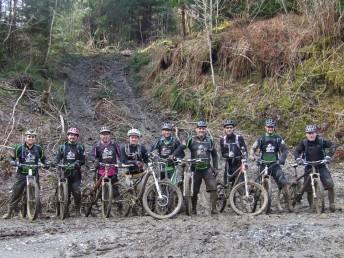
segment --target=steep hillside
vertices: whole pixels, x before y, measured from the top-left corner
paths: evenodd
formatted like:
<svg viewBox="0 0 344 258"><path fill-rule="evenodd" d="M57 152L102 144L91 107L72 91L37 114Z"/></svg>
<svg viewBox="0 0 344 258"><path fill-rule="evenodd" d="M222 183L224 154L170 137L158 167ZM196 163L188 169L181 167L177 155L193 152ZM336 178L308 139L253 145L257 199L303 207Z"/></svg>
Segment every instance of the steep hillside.
<svg viewBox="0 0 344 258"><path fill-rule="evenodd" d="M309 123L315 123L319 125L321 132L339 143L343 143L344 125L344 43L340 32L342 25L333 23L333 30L321 33L302 16L292 15L281 15L272 19L258 21L247 24L240 22L228 22L223 30L214 34L212 52L215 69L218 94L214 96L215 89L211 82L209 60L206 40L203 33L185 41L175 40L160 41L139 52L133 60L133 66L144 79L144 87L146 94L152 94L166 108L178 111L179 117L182 112L187 117L206 117L217 128L221 120L229 116L239 121L240 128L251 134L261 133L264 118L270 116L278 119L278 129L290 144L295 144L303 135L303 127Z"/></svg>

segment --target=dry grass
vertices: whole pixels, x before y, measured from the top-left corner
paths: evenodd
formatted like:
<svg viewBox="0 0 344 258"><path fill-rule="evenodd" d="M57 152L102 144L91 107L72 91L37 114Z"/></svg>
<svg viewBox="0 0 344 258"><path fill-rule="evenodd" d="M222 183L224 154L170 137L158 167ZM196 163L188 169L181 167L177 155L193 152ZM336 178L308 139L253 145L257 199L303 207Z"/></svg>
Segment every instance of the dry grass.
<svg viewBox="0 0 344 258"><path fill-rule="evenodd" d="M310 43L312 39L312 32L307 27L302 18L302 17L294 15L281 15L269 20L258 21L251 24L236 27L222 34L221 44L219 48L218 57L222 71L228 73L237 79L245 76L249 74L253 71L259 72L263 77L268 76L277 76L286 68L297 62L303 57L299 50L304 46Z"/></svg>

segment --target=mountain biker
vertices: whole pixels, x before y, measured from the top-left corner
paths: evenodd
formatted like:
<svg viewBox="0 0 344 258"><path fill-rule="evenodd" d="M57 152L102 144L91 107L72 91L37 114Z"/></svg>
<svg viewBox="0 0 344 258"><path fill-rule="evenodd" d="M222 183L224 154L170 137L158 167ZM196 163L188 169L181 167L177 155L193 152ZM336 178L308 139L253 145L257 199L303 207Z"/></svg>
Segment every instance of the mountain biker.
<svg viewBox="0 0 344 258"><path fill-rule="evenodd" d="M90 160L94 161L94 165L97 170L97 179L105 175L105 167L99 164L101 163L112 164L116 164L120 157L120 151L119 146L115 140L111 138L111 130L105 126L100 128L99 134L100 140L94 144L90 153ZM118 172L116 167L108 167L108 177L112 178L113 183L117 181L117 172Z"/></svg>
<svg viewBox="0 0 344 258"><path fill-rule="evenodd" d="M197 213L197 205L198 195L200 188L203 179L206 185L206 191L210 193L211 207L211 214L217 214L216 204L218 196L216 190L217 189L215 176L213 175L212 170L214 168L214 169L218 170L218 157L213 141L207 134L207 123L201 119L197 124L195 131L196 131L196 136L189 138L185 146L190 150L192 159L205 159L205 161L200 163L193 164L191 168L194 173L193 180L194 180L192 202L192 213L195 214ZM212 160L213 166L213 168L210 165L210 159Z"/></svg>
<svg viewBox="0 0 344 258"><path fill-rule="evenodd" d="M125 164L130 164L134 165L132 167L128 167L128 171L127 174L135 174L142 173L144 170L144 164L148 164L148 154L146 149L144 145L140 144L139 141L141 136L141 132L137 129L133 128L134 129L130 129L127 133L128 139L129 137L128 143L121 145L120 150L121 156L120 154L121 162Z"/></svg>
<svg viewBox="0 0 344 258"><path fill-rule="evenodd" d="M21 164L34 165L38 165L39 162L46 164L45 167L48 168L48 166L46 163L46 158L43 151L42 147L36 143L37 134L34 129L30 129L25 132L25 141L23 144L15 145L14 150L10 157L9 161L12 166L17 166L16 173L16 181L13 186L10 192L11 193L7 213L2 217L5 219L11 218L12 214L18 203L20 199L21 195L25 188L26 184L26 178L29 169L26 167L17 167ZM34 168L33 173L35 176L37 182L39 186L39 179L38 168Z"/></svg>
<svg viewBox="0 0 344 258"><path fill-rule="evenodd" d="M332 142L321 137L317 133L317 129L316 125L307 125L305 128L306 138L301 141L297 146L294 152L294 157L298 164L303 164L302 159L309 161L316 161L325 160L329 163L336 150L336 145L332 143ZM328 195L330 206L330 211L335 213L335 194L334 183L332 178L330 172L325 164L321 164L317 166L317 168L320 175L320 179L323 185L325 190L328 190ZM311 208L313 203L312 192L310 181L306 188L308 202ZM308 178L312 168L311 166L306 166L304 172L308 174L304 177L304 184Z"/></svg>
<svg viewBox="0 0 344 258"><path fill-rule="evenodd" d="M151 151L157 151L160 157L171 161L164 167L168 174L168 177L171 178L173 173L176 168L177 172L177 176L180 180L182 177L182 167L180 166L174 166L173 160L176 158L183 158L185 155L184 151L180 148L181 144L179 140L173 136L172 135L172 125L169 123L163 123L161 130L161 136L159 140L154 144ZM165 173L161 173L161 179L165 178Z"/></svg>
<svg viewBox="0 0 344 258"><path fill-rule="evenodd" d="M289 212L293 210L292 204L290 199L288 182L286 176L282 170L280 165L284 165L288 154L288 147L285 142L280 136L275 133L275 126L276 124L274 120L268 117L265 122L265 129L266 133L257 139L254 143L250 151L250 155L252 160L256 160L256 152L259 148L260 154L260 159L263 161L273 162L270 164L268 164L270 174L274 179L278 187L282 192L287 203ZM265 165L261 163L260 167L260 171L264 170Z"/></svg>
<svg viewBox="0 0 344 258"><path fill-rule="evenodd" d="M55 165L62 161L65 165L69 164L72 168L65 168L64 172L69 178L68 182L69 200L72 193L73 194L74 202L75 206L76 216L80 216L81 200L81 193L80 189L82 176L81 173L81 166L85 164L85 149L83 145L77 141L78 140L80 133L78 128L72 127L67 130L67 141L59 146L58 152L55 161Z"/></svg>
<svg viewBox="0 0 344 258"><path fill-rule="evenodd" d="M224 131L225 135L220 138L220 146L222 157L226 159L226 162L224 174L224 184L226 185L228 182L228 175L232 175L241 165L241 160L244 153L246 154L245 158L247 158L247 147L245 143L244 138L240 135L234 133L236 125L237 125L235 121L228 119L223 122ZM240 178L240 180L243 180L243 174ZM229 180L234 182L235 178Z"/></svg>

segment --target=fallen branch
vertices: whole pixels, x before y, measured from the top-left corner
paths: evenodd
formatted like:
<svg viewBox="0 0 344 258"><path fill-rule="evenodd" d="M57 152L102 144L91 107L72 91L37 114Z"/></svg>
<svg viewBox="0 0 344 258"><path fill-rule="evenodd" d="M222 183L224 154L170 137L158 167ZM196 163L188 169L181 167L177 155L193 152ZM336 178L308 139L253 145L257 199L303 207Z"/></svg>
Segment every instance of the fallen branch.
<svg viewBox="0 0 344 258"><path fill-rule="evenodd" d="M6 138L4 142L3 141L3 145L6 145L11 135L15 125L15 111L18 104L20 100L23 96L25 93L27 86L26 84L22 92L18 98L13 108L12 112L11 121L12 119L12 124L11 129Z"/></svg>

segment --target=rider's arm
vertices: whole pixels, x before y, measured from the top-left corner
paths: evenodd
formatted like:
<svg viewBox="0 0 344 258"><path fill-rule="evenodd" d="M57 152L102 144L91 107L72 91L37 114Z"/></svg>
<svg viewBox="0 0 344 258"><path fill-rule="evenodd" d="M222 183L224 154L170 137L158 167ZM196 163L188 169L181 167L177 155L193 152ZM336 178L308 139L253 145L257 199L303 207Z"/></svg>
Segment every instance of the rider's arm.
<svg viewBox="0 0 344 258"><path fill-rule="evenodd" d="M216 151L215 145L214 145L211 152L213 167L215 169L219 169L218 158L217 149Z"/></svg>
<svg viewBox="0 0 344 258"><path fill-rule="evenodd" d="M159 144L160 140L159 139L155 142L157 143L152 144L150 148L150 152L152 152L159 149Z"/></svg>
<svg viewBox="0 0 344 258"><path fill-rule="evenodd" d="M331 141L327 140L324 139L323 142L323 146L325 150L325 155L328 156L332 157L333 156L335 152L337 147L336 144L332 143Z"/></svg>
<svg viewBox="0 0 344 258"><path fill-rule="evenodd" d="M144 163L147 164L149 160L148 158L148 154L147 150L144 145L141 145L141 152L142 158Z"/></svg>
<svg viewBox="0 0 344 258"><path fill-rule="evenodd" d="M47 160L42 147L40 146L38 146L39 150L38 148L39 152L39 156L41 163L46 164Z"/></svg>
<svg viewBox="0 0 344 258"><path fill-rule="evenodd" d="M86 161L85 152L85 147L82 145L80 145L80 165L84 165Z"/></svg>
<svg viewBox="0 0 344 258"><path fill-rule="evenodd" d="M293 153L294 158L295 160L299 158L301 158L301 157L305 150L305 147L303 141L300 141L300 142L296 147Z"/></svg>
<svg viewBox="0 0 344 258"><path fill-rule="evenodd" d="M247 148L244 138L241 136L239 136L238 141L239 141L239 145L241 149L242 152L243 150L246 154L246 157L245 157L247 160L248 152Z"/></svg>
<svg viewBox="0 0 344 258"><path fill-rule="evenodd" d="M177 139L175 139L176 143L175 142L176 148L172 154L172 156L177 157L179 157L182 153L185 148L185 145L181 144L181 142Z"/></svg>
<svg viewBox="0 0 344 258"><path fill-rule="evenodd" d="M63 158L63 145L60 145L57 153L55 159L55 164L58 164Z"/></svg>
<svg viewBox="0 0 344 258"><path fill-rule="evenodd" d="M229 156L229 152L228 147L226 149L226 146L224 144L224 140L221 136L220 141L220 147L221 153L223 158L227 158L228 160Z"/></svg>
<svg viewBox="0 0 344 258"><path fill-rule="evenodd" d="M284 164L287 158L288 154L288 147L284 140L282 138L281 141L279 149L280 154L279 159L279 161L283 164Z"/></svg>
<svg viewBox="0 0 344 258"><path fill-rule="evenodd" d="M88 153L88 157L90 161L95 162L97 159L97 144L94 144L92 147L91 151Z"/></svg>

